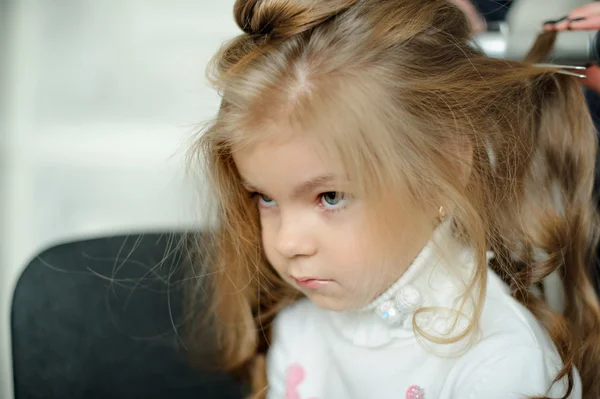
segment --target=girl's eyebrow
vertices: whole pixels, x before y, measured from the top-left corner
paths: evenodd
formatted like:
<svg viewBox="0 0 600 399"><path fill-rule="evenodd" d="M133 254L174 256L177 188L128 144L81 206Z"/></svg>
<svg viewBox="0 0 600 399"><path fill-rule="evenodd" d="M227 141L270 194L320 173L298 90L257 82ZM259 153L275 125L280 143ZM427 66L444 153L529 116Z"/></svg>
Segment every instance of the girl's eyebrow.
<svg viewBox="0 0 600 399"><path fill-rule="evenodd" d="M336 177L331 174L326 175L317 176L310 179L300 184L292 189L290 196L293 200L294 199L301 197L307 193L312 191L317 187L337 181ZM244 179L242 179L242 183L246 190L254 192L265 192Z"/></svg>
<svg viewBox="0 0 600 399"><path fill-rule="evenodd" d="M293 189L291 194L291 198L298 198L312 191L316 188L326 184L333 183L336 179L334 175L324 175L322 176L317 176L306 181L297 186Z"/></svg>

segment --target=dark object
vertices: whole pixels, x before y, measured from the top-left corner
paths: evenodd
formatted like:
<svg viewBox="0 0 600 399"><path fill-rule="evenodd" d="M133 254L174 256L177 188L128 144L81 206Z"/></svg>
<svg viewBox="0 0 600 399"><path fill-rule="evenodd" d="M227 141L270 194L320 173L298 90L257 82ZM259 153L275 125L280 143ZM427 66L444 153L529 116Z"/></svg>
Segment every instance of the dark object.
<svg viewBox="0 0 600 399"><path fill-rule="evenodd" d="M568 17L569 16L565 16L563 17L555 20L551 20L545 21L544 20L543 25L554 25L559 23L567 19Z"/></svg>
<svg viewBox="0 0 600 399"><path fill-rule="evenodd" d="M570 19L569 22L578 22L586 20L586 17L580 17L578 18Z"/></svg>
<svg viewBox="0 0 600 399"><path fill-rule="evenodd" d="M487 22L501 21L506 19L505 18L513 0L474 0L473 2L481 14L483 15Z"/></svg>
<svg viewBox="0 0 600 399"><path fill-rule="evenodd" d="M152 234L147 235L105 238L64 244L45 251L30 263L19 280L14 296L12 312L12 326L15 390L15 399L136 398L174 398L179 399L242 398L241 387L228 375L196 371L186 363L186 352L181 341L182 285L181 265L185 265L182 254L187 252L176 249L181 236Z"/></svg>

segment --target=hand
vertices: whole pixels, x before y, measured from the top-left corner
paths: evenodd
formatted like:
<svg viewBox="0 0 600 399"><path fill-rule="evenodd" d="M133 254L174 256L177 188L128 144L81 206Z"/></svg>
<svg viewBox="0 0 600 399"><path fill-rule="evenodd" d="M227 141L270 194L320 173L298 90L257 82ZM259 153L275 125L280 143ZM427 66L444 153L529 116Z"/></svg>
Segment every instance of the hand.
<svg viewBox="0 0 600 399"><path fill-rule="evenodd" d="M542 26L545 31L585 30L600 30L600 2L593 2L577 8L571 11L568 16L562 18L556 21L549 21ZM586 86L600 94L600 66L594 65L587 68L586 73L587 78L581 82Z"/></svg>
<svg viewBox="0 0 600 399"><path fill-rule="evenodd" d="M571 11L568 16L562 18L556 21L544 24L544 30L548 31L581 30L600 30L600 2L593 2L577 8Z"/></svg>
<svg viewBox="0 0 600 399"><path fill-rule="evenodd" d="M471 1L472 0L449 0L454 4L461 8L466 15L471 25L472 30L474 34L481 32L486 30L486 25L485 20L479 13Z"/></svg>

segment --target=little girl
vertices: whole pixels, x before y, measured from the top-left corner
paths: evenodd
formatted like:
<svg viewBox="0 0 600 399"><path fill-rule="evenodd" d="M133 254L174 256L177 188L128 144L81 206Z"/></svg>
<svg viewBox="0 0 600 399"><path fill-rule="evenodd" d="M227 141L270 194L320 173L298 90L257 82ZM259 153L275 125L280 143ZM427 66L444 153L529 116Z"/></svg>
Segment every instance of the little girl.
<svg viewBox="0 0 600 399"><path fill-rule="evenodd" d="M589 277L600 224L591 196L596 148L595 135L577 79L554 69L487 58L470 45L470 26L459 9L446 0L237 0L235 18L244 33L225 46L215 60L214 81L223 98L218 116L199 139L198 148L218 199L219 223L207 274L213 277L211 309L224 367L249 378L255 397L298 399L435 399L548 397L553 398L598 398L600 394L600 307ZM548 276L558 276L564 287L563 307L551 309L546 302L553 293L543 284ZM266 384L257 384L266 353Z"/></svg>

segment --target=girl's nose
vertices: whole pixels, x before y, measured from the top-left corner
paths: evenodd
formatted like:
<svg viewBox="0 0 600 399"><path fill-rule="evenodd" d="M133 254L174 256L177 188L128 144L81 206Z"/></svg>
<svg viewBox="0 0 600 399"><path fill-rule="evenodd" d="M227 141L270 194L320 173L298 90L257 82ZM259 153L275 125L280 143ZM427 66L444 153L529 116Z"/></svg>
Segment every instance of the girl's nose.
<svg viewBox="0 0 600 399"><path fill-rule="evenodd" d="M316 244L312 230L306 222L306 219L297 218L285 217L287 218L282 218L276 241L276 248L279 253L286 258L291 258L299 256L308 256L313 255L316 251Z"/></svg>

